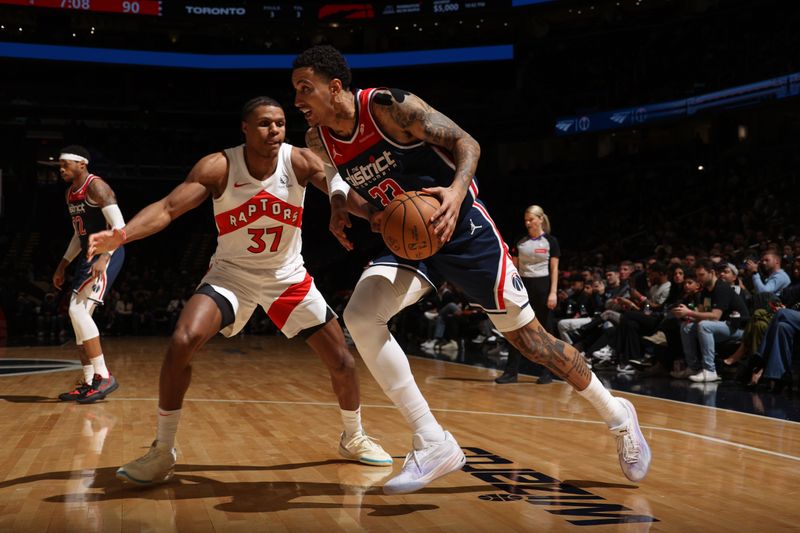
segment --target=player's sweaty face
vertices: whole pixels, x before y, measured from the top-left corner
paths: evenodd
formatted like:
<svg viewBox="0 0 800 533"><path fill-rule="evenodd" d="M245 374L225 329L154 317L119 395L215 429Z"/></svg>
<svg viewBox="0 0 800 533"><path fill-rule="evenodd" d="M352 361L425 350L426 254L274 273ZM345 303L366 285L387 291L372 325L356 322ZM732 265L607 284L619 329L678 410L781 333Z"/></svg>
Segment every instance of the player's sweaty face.
<svg viewBox="0 0 800 533"><path fill-rule="evenodd" d="M332 107L332 97L328 83L317 74L309 67L303 67L294 70L292 74L292 84L296 91L295 106L299 109L310 126L314 126L322 124L324 118Z"/></svg>
<svg viewBox="0 0 800 533"><path fill-rule="evenodd" d="M251 147L269 151L277 150L284 141L286 134L286 122L284 112L280 107L266 106L260 106L253 110L244 122L242 128L245 135L246 143Z"/></svg>

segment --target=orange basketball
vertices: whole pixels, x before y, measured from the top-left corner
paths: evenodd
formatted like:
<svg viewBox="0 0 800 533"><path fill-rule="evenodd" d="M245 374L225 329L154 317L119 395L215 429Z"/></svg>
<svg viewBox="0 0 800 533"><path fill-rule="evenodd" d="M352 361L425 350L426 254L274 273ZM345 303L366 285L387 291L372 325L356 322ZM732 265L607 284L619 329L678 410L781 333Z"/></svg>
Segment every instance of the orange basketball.
<svg viewBox="0 0 800 533"><path fill-rule="evenodd" d="M395 197L385 209L382 225L382 234L384 242L395 255L406 259L419 260L425 259L433 255L442 247L431 226L428 222L433 214L440 206L438 199L432 195L417 191L409 191Z"/></svg>

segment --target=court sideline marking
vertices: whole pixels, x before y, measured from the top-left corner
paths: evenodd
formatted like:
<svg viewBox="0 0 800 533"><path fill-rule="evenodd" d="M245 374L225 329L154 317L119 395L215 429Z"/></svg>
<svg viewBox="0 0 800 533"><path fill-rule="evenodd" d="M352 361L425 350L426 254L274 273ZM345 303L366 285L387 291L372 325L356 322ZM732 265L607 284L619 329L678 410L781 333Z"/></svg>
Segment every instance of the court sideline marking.
<svg viewBox="0 0 800 533"><path fill-rule="evenodd" d="M746 450L800 462L800 456L795 456L714 437L677 429L642 425L643 428L674 433L697 438L719 444L727 445ZM521 414L439 408L430 408L434 412L519 418L545 420L563 422L575 422L589 424L600 424L605 425L603 421ZM306 406L339 407L338 403L328 402L294 401L266 400L205 399L199 398L186 398L185 401L193 402L214 403L270 404L279 405L302 405ZM125 398L115 397L113 401L157 401L157 398ZM362 407L372 408L397 409L394 405L362 404Z"/></svg>

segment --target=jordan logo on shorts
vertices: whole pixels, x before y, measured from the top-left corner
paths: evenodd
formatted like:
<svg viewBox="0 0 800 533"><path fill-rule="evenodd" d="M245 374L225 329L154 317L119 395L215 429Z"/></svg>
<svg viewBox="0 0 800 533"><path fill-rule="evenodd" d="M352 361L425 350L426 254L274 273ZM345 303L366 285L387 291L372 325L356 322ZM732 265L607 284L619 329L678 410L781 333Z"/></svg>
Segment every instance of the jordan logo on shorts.
<svg viewBox="0 0 800 533"><path fill-rule="evenodd" d="M468 220L470 221L471 233L469 234L473 235L475 231L475 230L483 228L482 227L482 225L476 226L473 222L471 218Z"/></svg>

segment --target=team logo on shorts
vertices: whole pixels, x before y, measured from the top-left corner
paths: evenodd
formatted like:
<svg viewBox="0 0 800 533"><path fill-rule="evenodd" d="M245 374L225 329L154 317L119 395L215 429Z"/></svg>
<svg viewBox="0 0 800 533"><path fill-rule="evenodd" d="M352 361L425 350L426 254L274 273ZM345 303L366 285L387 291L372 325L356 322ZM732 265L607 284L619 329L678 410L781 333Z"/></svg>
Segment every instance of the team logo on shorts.
<svg viewBox="0 0 800 533"><path fill-rule="evenodd" d="M521 278L518 273L514 273L511 280L514 288L519 291L523 291L524 289L524 285Z"/></svg>

